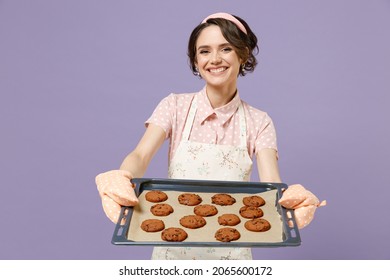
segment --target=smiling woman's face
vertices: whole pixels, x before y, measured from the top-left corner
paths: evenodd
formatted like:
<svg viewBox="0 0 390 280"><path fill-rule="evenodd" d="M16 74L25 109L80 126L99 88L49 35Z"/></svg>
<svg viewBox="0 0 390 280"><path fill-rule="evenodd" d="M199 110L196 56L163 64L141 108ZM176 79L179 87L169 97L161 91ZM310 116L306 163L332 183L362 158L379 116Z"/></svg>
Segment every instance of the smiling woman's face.
<svg viewBox="0 0 390 280"><path fill-rule="evenodd" d="M196 42L196 65L202 78L206 81L208 87L212 87L216 89L221 88L235 90L238 76L242 62L233 47L223 36L219 27L215 25L211 25L202 30Z"/></svg>

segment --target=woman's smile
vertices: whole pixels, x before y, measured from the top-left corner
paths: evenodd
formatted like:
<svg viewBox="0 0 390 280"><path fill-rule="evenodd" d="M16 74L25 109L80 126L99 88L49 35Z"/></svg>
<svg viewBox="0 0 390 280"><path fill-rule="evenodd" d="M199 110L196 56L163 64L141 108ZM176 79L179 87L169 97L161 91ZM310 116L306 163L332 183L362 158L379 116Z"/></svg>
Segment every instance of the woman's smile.
<svg viewBox="0 0 390 280"><path fill-rule="evenodd" d="M219 67L217 68L209 68L208 71L214 74L221 74L219 73L223 72L228 68L226 67Z"/></svg>

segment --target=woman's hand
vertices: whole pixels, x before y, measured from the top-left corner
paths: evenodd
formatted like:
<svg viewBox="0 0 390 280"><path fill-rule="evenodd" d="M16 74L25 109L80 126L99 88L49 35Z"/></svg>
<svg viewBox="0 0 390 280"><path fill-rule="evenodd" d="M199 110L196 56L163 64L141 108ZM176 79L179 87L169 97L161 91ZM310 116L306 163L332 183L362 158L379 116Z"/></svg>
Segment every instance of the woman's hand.
<svg viewBox="0 0 390 280"><path fill-rule="evenodd" d="M326 202L325 200L321 202L319 200L314 194L307 190L301 185L296 184L288 187L283 193L282 198L278 201L282 206L288 209L294 209L294 213L297 225L299 229L306 227L314 218L314 214L317 208L321 206L325 206Z"/></svg>
<svg viewBox="0 0 390 280"><path fill-rule="evenodd" d="M102 200L103 209L108 218L114 223L117 223L118 221L121 209L121 206L134 206L138 204L138 199L135 194L133 187L130 181L133 177L129 171L121 170L112 170L107 172L99 174L95 179L97 186L98 191Z"/></svg>

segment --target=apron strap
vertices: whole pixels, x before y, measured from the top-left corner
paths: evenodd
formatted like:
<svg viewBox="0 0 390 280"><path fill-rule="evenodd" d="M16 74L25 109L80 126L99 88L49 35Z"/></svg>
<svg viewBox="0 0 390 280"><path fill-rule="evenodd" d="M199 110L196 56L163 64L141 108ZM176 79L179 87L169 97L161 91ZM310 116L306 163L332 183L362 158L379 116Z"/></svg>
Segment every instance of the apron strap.
<svg viewBox="0 0 390 280"><path fill-rule="evenodd" d="M197 109L197 96L195 96L192 101L188 116L187 117L187 121L186 119L185 125L182 136L182 140L188 141L193 123L195 118L195 114Z"/></svg>
<svg viewBox="0 0 390 280"><path fill-rule="evenodd" d="M244 109L241 101L238 108L239 119L240 135L240 145L244 147L247 147L247 135L246 122Z"/></svg>

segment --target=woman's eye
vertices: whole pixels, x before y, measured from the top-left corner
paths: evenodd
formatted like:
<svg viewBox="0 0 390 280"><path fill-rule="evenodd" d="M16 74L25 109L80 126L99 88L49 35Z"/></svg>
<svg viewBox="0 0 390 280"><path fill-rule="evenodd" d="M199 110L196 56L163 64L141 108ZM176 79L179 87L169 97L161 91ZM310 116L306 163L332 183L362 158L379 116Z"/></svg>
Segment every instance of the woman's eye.
<svg viewBox="0 0 390 280"><path fill-rule="evenodd" d="M209 52L206 50L200 50L199 53L202 54L206 54Z"/></svg>
<svg viewBox="0 0 390 280"><path fill-rule="evenodd" d="M232 48L228 47L225 48L221 50L224 52L228 52L232 51Z"/></svg>

